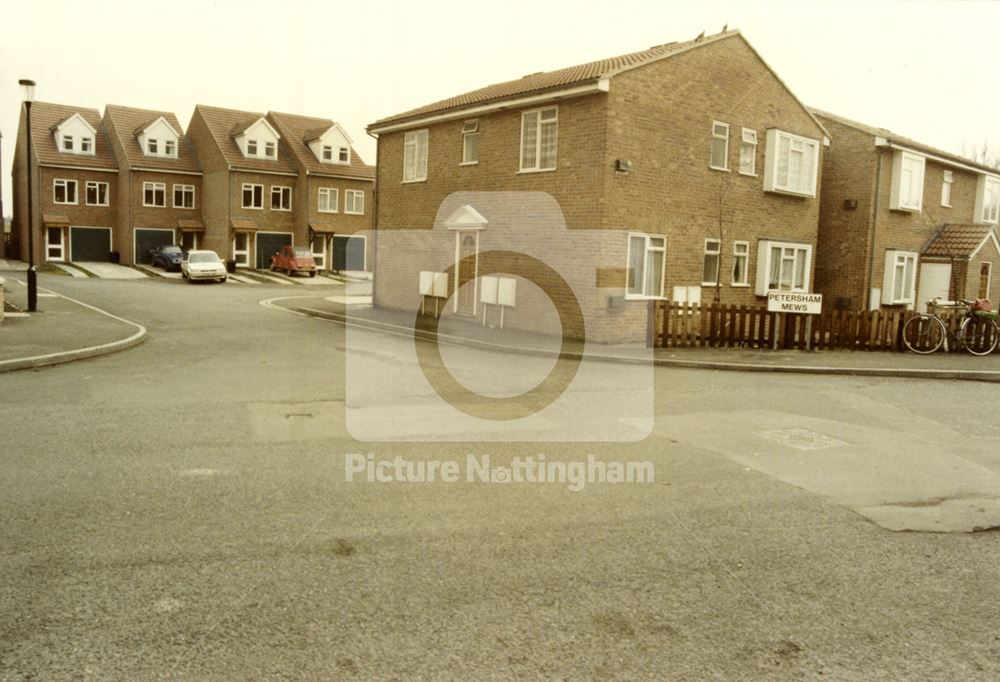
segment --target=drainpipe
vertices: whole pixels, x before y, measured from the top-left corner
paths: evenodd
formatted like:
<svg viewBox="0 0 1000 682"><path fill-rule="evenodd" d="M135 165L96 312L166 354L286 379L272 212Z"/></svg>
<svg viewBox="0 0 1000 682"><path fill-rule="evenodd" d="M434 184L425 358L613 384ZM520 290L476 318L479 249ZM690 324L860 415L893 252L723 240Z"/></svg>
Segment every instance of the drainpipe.
<svg viewBox="0 0 1000 682"><path fill-rule="evenodd" d="M869 311L872 307L871 293L873 282L874 264L876 256L876 240L878 229L878 222L880 206L880 197L883 154L881 149L876 146L878 157L875 184L875 196L873 204L871 242L868 267L866 275L866 289L865 298Z"/></svg>
<svg viewBox="0 0 1000 682"><path fill-rule="evenodd" d="M378 135L366 130L367 134L376 140L375 176L373 184L372 201L372 213L373 217L371 229L372 245L372 304L375 305L376 295L376 291L378 284L378 279L375 275L376 271L376 267L378 232L377 219L378 221L378 186L379 156Z"/></svg>

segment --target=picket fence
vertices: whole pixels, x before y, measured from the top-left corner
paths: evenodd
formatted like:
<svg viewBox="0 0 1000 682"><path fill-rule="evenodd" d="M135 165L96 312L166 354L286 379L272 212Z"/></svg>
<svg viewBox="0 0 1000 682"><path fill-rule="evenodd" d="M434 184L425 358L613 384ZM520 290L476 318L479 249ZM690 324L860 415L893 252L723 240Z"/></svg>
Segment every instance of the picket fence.
<svg viewBox="0 0 1000 682"><path fill-rule="evenodd" d="M916 312L879 310L869 311L826 309L819 315L794 314L770 312L764 307L725 305L687 305L682 303L658 302L650 331L651 340L656 347L671 348L694 347L822 350L827 349L843 349L877 351L906 351L901 339L903 325ZM960 308L937 311L951 331L957 331L964 314ZM948 344L951 351L960 350L956 344Z"/></svg>

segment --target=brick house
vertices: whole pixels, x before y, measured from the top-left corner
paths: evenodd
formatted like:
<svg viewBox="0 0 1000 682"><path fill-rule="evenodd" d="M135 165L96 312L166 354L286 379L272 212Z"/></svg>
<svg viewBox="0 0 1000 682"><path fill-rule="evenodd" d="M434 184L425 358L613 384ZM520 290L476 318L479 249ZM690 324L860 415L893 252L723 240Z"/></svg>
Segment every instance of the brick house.
<svg viewBox="0 0 1000 682"><path fill-rule="evenodd" d="M32 178L32 209L35 263L75 261L109 261L117 238L118 214L117 178L118 164L98 110L35 101L31 106ZM21 259L28 260L28 182L27 129L24 103L22 105L13 165L14 238L17 242L13 252Z"/></svg>
<svg viewBox="0 0 1000 682"><path fill-rule="evenodd" d="M1000 169L992 168L881 129L818 110L812 110L836 140L824 158L816 280L817 288L830 304L847 309L920 308L932 298L1000 298L1000 283L991 276L1000 260L1000 245L996 232L1000 202Z"/></svg>
<svg viewBox="0 0 1000 682"><path fill-rule="evenodd" d="M378 139L375 289L376 306L411 310L419 299L418 271L450 269L448 314L476 316L483 312L478 282L479 253L488 249L520 247L491 238L491 228L534 220L523 207L544 208L533 192L551 196L570 234L550 244L531 244L550 258L564 256L586 323L586 339L605 342L634 341L644 337L650 300L752 304L762 302L769 289L811 292L819 212L818 181L827 132L737 31L731 31L493 85L380 120L368 127ZM536 329L543 310L561 305L517 279L517 304L507 311L507 325ZM426 235L392 251L395 234L421 234ZM519 192L507 205L483 193ZM557 220L531 228L540 240L552 230ZM581 336L581 324L563 325L564 333ZM438 238L428 231L436 225L447 227Z"/></svg>
<svg viewBox="0 0 1000 682"><path fill-rule="evenodd" d="M124 264L150 263L150 249L165 244L180 244L188 248L198 248L200 236L205 230L201 216L202 174L197 158L175 115L171 113L110 105L105 107L104 124L119 164L117 188L119 227L116 233L116 247Z"/></svg>
<svg viewBox="0 0 1000 682"><path fill-rule="evenodd" d="M368 270L367 235L357 233L368 231L372 227L374 171L354 152L352 140L340 125L331 120L269 111L267 119L277 131L298 173L295 191L297 234L304 230L318 266L332 270Z"/></svg>

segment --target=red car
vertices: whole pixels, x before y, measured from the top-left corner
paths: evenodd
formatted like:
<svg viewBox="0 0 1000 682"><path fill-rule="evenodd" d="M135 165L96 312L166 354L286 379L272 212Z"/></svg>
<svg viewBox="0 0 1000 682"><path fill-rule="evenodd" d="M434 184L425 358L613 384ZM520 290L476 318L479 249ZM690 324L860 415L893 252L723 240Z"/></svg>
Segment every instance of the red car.
<svg viewBox="0 0 1000 682"><path fill-rule="evenodd" d="M311 251L304 247L283 246L281 251L272 256L270 270L275 271L284 271L289 275L296 273L308 273L311 278L317 274L317 267Z"/></svg>

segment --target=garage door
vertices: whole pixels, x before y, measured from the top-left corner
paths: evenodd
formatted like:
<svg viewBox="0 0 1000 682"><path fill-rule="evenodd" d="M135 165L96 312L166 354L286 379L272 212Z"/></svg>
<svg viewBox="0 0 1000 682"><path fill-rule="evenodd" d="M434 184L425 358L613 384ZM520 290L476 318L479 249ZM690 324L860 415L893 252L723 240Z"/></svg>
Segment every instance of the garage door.
<svg viewBox="0 0 1000 682"><path fill-rule="evenodd" d="M173 230L167 230L147 229L144 228L135 230L135 260L134 262L138 264L147 264L151 263L151 258L150 251L155 248L161 246L170 245L174 243L174 234Z"/></svg>
<svg viewBox="0 0 1000 682"><path fill-rule="evenodd" d="M109 262L111 249L111 228L94 228L70 227L70 256L72 261L83 262L89 261L94 262Z"/></svg>
<svg viewBox="0 0 1000 682"><path fill-rule="evenodd" d="M270 267L271 261L271 256L278 252L283 246L292 245L292 233L264 233L258 232L256 235L256 265L257 269L266 269Z"/></svg>
<svg viewBox="0 0 1000 682"><path fill-rule="evenodd" d="M332 267L334 271L365 271L365 251L366 241L364 237L333 236Z"/></svg>

